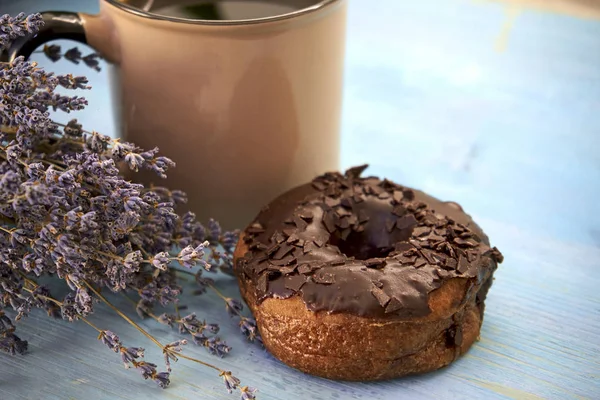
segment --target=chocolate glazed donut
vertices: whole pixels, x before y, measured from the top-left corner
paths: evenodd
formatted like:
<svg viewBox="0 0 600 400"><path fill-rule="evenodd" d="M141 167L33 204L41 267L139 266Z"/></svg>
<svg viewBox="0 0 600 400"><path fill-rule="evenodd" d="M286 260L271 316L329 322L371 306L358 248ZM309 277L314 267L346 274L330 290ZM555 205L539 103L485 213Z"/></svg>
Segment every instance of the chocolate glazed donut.
<svg viewBox="0 0 600 400"><path fill-rule="evenodd" d="M365 166L348 169L345 174L327 173L280 196L262 210L242 234L234 255L234 268L242 295L254 314L266 348L284 363L307 373L332 379L349 380L380 380L438 369L450 363L466 351L478 337L483 317L484 301L492 280L492 275L503 258L498 249L490 247L488 238L458 204L440 201L421 192L375 177L360 178Z"/></svg>

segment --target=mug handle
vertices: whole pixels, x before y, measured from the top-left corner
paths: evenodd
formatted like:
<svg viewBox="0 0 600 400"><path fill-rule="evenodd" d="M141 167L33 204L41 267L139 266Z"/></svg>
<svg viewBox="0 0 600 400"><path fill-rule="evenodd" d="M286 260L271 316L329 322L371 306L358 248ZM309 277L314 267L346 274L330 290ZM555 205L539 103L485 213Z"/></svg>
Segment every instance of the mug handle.
<svg viewBox="0 0 600 400"><path fill-rule="evenodd" d="M23 56L27 59L38 47L47 42L58 39L70 39L90 46L100 53L103 59L114 63L118 61L115 55L114 37L105 18L100 15L95 15L66 11L45 11L40 13L44 22L37 34L21 37L14 41L8 49L0 55L2 61L12 62L16 57Z"/></svg>

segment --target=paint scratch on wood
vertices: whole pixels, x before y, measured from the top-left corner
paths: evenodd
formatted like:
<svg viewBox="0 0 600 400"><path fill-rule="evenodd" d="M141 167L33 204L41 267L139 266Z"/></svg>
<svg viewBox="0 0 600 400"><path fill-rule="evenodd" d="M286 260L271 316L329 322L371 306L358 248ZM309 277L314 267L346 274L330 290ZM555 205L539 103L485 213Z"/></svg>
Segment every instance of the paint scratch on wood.
<svg viewBox="0 0 600 400"><path fill-rule="evenodd" d="M478 3L485 2L506 3L517 6L524 10L526 9L540 12L544 12L556 14L566 15L583 19L600 20L600 3L596 0L474 0Z"/></svg>
<svg viewBox="0 0 600 400"><path fill-rule="evenodd" d="M586 400L586 398L575 394L571 391L562 387L558 386L550 381L536 377L524 371L517 368L509 367L501 364L475 355L470 352L468 352L462 356L465 358L471 358L475 359L480 362L489 365L495 369L499 371L504 370L510 370L515 372L519 374L524 378L534 381L538 382L543 385L554 388L555 390L560 391L580 400ZM462 378L466 378L463 375ZM510 388L516 390L518 389ZM503 388L506 386L502 386Z"/></svg>
<svg viewBox="0 0 600 400"><path fill-rule="evenodd" d="M544 400L543 398L529 392L505 386L498 383L494 382L485 381L471 377L460 375L454 375L459 378L473 383L478 386L495 392L502 395L512 399L525 400Z"/></svg>
<svg viewBox="0 0 600 400"><path fill-rule="evenodd" d="M501 28L500 32L495 41L495 50L499 52L504 52L507 48L511 30L512 30L518 17L522 13L522 9L518 4L509 3L504 9L504 19Z"/></svg>

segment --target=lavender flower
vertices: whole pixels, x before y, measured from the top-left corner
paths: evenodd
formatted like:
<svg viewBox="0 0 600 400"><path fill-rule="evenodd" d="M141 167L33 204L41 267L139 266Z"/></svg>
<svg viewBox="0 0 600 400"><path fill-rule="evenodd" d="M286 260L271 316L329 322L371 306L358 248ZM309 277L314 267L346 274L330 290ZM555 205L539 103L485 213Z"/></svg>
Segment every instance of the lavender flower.
<svg viewBox="0 0 600 400"><path fill-rule="evenodd" d="M217 334L219 332L220 328L218 324L206 324L206 322L203 322L203 328L213 334Z"/></svg>
<svg viewBox="0 0 600 400"><path fill-rule="evenodd" d="M61 47L57 45L44 45L43 49L43 53L52 61L55 62L61 59L62 54L61 53Z"/></svg>
<svg viewBox="0 0 600 400"><path fill-rule="evenodd" d="M232 375L231 371L223 371L219 375L223 378L226 388L230 394L233 390L238 388L240 384L240 380L234 376Z"/></svg>
<svg viewBox="0 0 600 400"><path fill-rule="evenodd" d="M43 52L51 61L55 62L63 58L75 64L78 64L82 61L89 67L97 71L100 71L99 62L100 55L96 53L91 53L83 57L79 49L75 47L68 50L63 54L61 52L61 47L57 45L44 45L42 53Z"/></svg>
<svg viewBox="0 0 600 400"><path fill-rule="evenodd" d="M244 386L240 388L241 396L241 400L252 400L256 399L255 395L253 394L258 391L256 390L258 389L250 387L246 386Z"/></svg>
<svg viewBox="0 0 600 400"><path fill-rule="evenodd" d="M159 323L167 325L171 327L173 327L175 323L176 319L176 317L175 315L171 315L164 313L163 313L157 319Z"/></svg>
<svg viewBox="0 0 600 400"><path fill-rule="evenodd" d="M201 259L205 254L203 249L209 245L208 241L205 241L194 248L193 246L187 246L181 250L178 256L178 260L181 265L187 268L191 268L195 266L199 262L205 265L208 264Z"/></svg>
<svg viewBox="0 0 600 400"><path fill-rule="evenodd" d="M181 352L183 346L187 344L187 340L183 339L167 344L164 349L163 352L165 364L168 372L171 372L171 367L170 360L176 361L178 360L175 354Z"/></svg>
<svg viewBox="0 0 600 400"><path fill-rule="evenodd" d="M256 322L253 318L241 317L239 324L241 331L248 340L248 341L252 342L256 340L262 342L262 340L258 334Z"/></svg>
<svg viewBox="0 0 600 400"><path fill-rule="evenodd" d="M141 357L143 359L145 350L143 348L133 347L126 348L124 347L120 347L120 351L125 368L130 368L130 364L133 364L134 361Z"/></svg>
<svg viewBox="0 0 600 400"><path fill-rule="evenodd" d="M12 17L7 14L0 17L0 50L8 48L11 42L19 37L29 34L36 33L43 24L42 16L39 14L25 15L25 13L20 13L14 17Z"/></svg>
<svg viewBox="0 0 600 400"><path fill-rule="evenodd" d="M0 349L12 354L24 353L28 343L15 335L15 326L2 309L12 308L16 313L15 322L26 316L32 308L42 308L50 315L70 321L85 320L94 310L99 291L132 292L140 296L135 309L141 317L151 315L155 306L176 303L181 290L170 262L176 260L187 269L198 265L206 271L231 271L233 250L239 231L224 232L217 221L209 220L206 229L190 211L180 216L177 207L187 201L185 193L160 187L145 187L122 176L119 166L126 165L133 171L148 170L163 178L176 163L160 154L157 148L147 150L83 128L75 118L63 123L52 119L51 112L64 115L83 109L87 104L85 96L57 93L59 88L70 90L90 90L87 78L70 74L60 75L45 71L35 63L19 57L8 63L0 62ZM98 339L120 356L125 366L136 368L145 379L152 379L162 388L169 386L170 361L175 359L186 339L165 346L167 372L157 372L156 365L143 360L144 350L138 347L124 347L116 334L109 330L101 330ZM214 335L219 331L218 325L201 321L193 314L181 318L163 313L157 320L188 334L211 353L223 357L231 348ZM29 15L21 14L14 17L0 16L0 50L7 48L14 39L37 32L43 21L40 14ZM82 62L99 71L98 54L83 55L76 47L62 53L58 45L46 45L42 52L53 61L64 59L76 64ZM61 301L54 300L46 288L36 284L34 279L43 275L63 280L71 290ZM241 302L230 298L227 306L230 313L241 311ZM239 387L239 381L228 373L224 376L228 389ZM195 279L202 288L213 283L199 272ZM249 321L241 329L250 337L255 330ZM253 398L253 390L247 390L247 398ZM169 254L175 249L181 249L178 255Z"/></svg>
<svg viewBox="0 0 600 400"><path fill-rule="evenodd" d="M205 321L198 320L194 312L184 317L177 319L176 315L164 314L160 315L157 319L160 323L171 326L176 326L181 334L190 334L195 344L205 347L212 354L223 358L232 348L217 337L208 337L206 333L217 334L220 328L217 324L210 324ZM170 369L169 356L170 352L165 352L165 362ZM168 346L174 346L177 344L186 344L188 341L182 340ZM178 352L182 350L178 349L174 350Z"/></svg>
<svg viewBox="0 0 600 400"><path fill-rule="evenodd" d="M227 345L225 341L221 341L219 337L210 337L204 345L211 354L221 357L221 358L228 354L231 349L231 347Z"/></svg>
<svg viewBox="0 0 600 400"><path fill-rule="evenodd" d="M144 379L152 378L152 377L156 375L157 371L156 369L157 367L155 364L143 361L139 362L134 363L135 368L139 371Z"/></svg>
<svg viewBox="0 0 600 400"><path fill-rule="evenodd" d="M170 262L170 258L168 253L166 252L160 252L153 257L151 262L154 267L161 270L166 271L167 267Z"/></svg>
<svg viewBox="0 0 600 400"><path fill-rule="evenodd" d="M163 389L168 387L170 383L169 376L170 374L167 372L161 372L159 373L155 373L152 377L153 380Z"/></svg>
<svg viewBox="0 0 600 400"><path fill-rule="evenodd" d="M7 333L0 335L0 349L12 355L19 354L24 354L27 350L28 346L28 342L20 339L19 337L12 333Z"/></svg>
<svg viewBox="0 0 600 400"><path fill-rule="evenodd" d="M243 305L240 300L232 298L227 298L225 299L226 305L226 310L230 316L234 316L239 314L243 309Z"/></svg>
<svg viewBox="0 0 600 400"><path fill-rule="evenodd" d="M102 330L104 331L101 331L98 338L108 347L116 353L120 351L118 350L122 347L120 340L117 335L112 332L107 330Z"/></svg>
<svg viewBox="0 0 600 400"><path fill-rule="evenodd" d="M208 223L209 234L210 240L214 242L218 242L221 236L222 230L220 224L215 220L211 218Z"/></svg>
<svg viewBox="0 0 600 400"><path fill-rule="evenodd" d="M192 334L200 331L203 329L203 325L197 318L195 313L192 313L178 320L178 328L180 333L188 333Z"/></svg>

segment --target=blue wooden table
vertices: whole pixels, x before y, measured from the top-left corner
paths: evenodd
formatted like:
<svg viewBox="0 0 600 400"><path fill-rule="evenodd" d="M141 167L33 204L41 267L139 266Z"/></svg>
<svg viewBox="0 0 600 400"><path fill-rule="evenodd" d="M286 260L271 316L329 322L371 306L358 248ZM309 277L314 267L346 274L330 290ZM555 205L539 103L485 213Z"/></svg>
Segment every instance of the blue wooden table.
<svg viewBox="0 0 600 400"><path fill-rule="evenodd" d="M595 1L573 0L484 1L454 0L440 1L350 0L347 62L343 127L343 167L370 162L370 172L429 192L438 197L459 202L479 222L505 256L489 296L480 341L454 365L434 373L379 383L335 382L308 376L287 367L255 345L246 344L215 295L183 296L183 303L209 321L221 323L223 336L234 349L222 360L209 355L203 348L189 346L188 353L231 370L247 385L259 387L259 399L579 399L600 399L600 8ZM175 364L171 387L164 391L141 379L137 372L123 369L119 357L105 348L87 325L51 320L38 312L19 323L28 330L29 354L21 357L0 356L0 399L220 399L237 398L227 394L213 371L183 360ZM107 75L64 63L52 64L38 56L39 63L57 72L88 75L94 88L87 96L91 105L77 116L86 127L112 135ZM146 347L148 360L161 361L159 350L106 308L100 305L92 319L96 325L117 331L126 344ZM0 14L55 8L96 11L96 1L45 0L0 0ZM152 321L140 323L164 343L179 339L178 333ZM226 294L238 296L233 279L220 276L216 285ZM128 302L115 300L121 308L128 309ZM191 293L193 284L183 285Z"/></svg>

